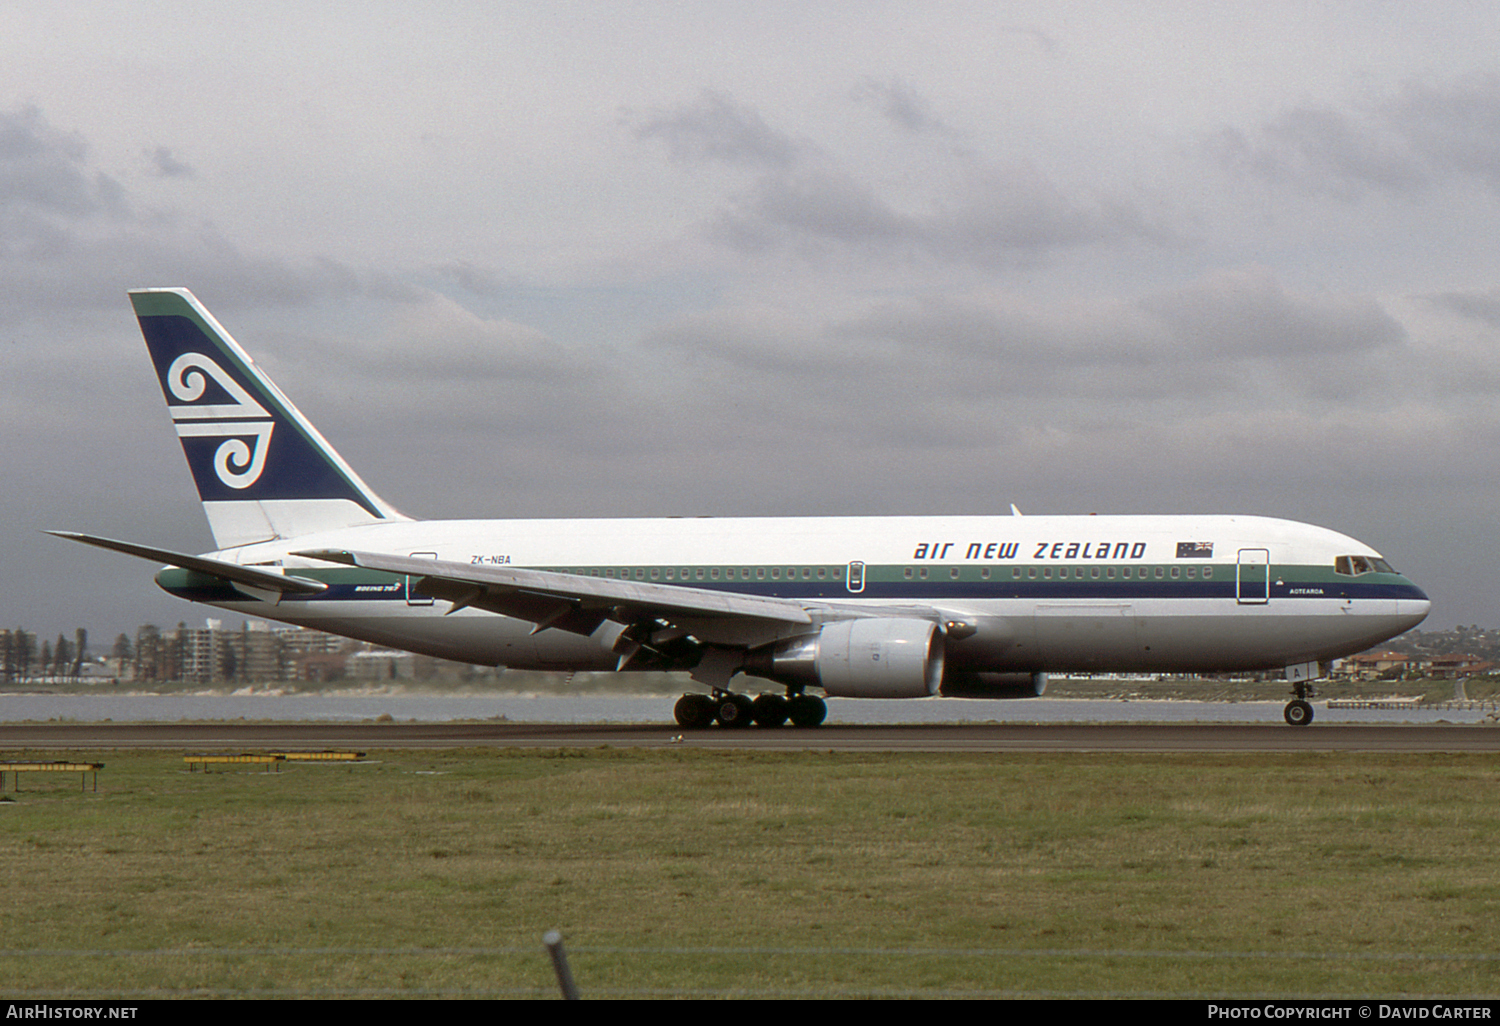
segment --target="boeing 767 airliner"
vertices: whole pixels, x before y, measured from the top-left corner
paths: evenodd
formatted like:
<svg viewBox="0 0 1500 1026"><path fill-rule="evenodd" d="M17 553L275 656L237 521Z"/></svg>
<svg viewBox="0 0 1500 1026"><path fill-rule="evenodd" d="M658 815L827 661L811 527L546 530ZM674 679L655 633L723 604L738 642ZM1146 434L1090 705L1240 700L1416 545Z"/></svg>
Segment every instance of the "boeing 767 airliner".
<svg viewBox="0 0 1500 1026"><path fill-rule="evenodd" d="M374 493L189 291L157 287L129 293L218 549L196 556L66 531L55 534L161 563L157 584L183 599L419 653L476 664L546 670L681 670L705 689L679 699L675 715L682 727L818 725L827 711L821 697L1040 696L1049 673L1073 671L1162 673L1284 670L1296 696L1284 712L1291 725L1311 723L1310 686L1330 660L1366 649L1422 622L1429 598L1367 545L1324 528L1256 516L1019 516L972 516L682 519L421 521L401 514ZM755 700L730 688L740 675L768 682Z"/></svg>

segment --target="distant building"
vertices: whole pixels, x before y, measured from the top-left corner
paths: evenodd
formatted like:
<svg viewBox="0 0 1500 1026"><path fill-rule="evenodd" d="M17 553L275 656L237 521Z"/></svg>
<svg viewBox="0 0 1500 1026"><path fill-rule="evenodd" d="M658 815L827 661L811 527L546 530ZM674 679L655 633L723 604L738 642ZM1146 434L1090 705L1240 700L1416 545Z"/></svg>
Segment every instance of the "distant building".
<svg viewBox="0 0 1500 1026"><path fill-rule="evenodd" d="M271 630L265 621L246 621L241 630L232 642L235 658L235 679L246 682L273 682L283 680L285 673L283 652L285 647L282 637Z"/></svg>
<svg viewBox="0 0 1500 1026"><path fill-rule="evenodd" d="M326 683L345 679L348 656L341 652L313 652L296 656L289 662L295 673L294 679L307 682Z"/></svg>
<svg viewBox="0 0 1500 1026"><path fill-rule="evenodd" d="M411 653L392 650L372 650L353 653L348 659L346 665L348 675L362 681L412 680L415 675L414 657Z"/></svg>
<svg viewBox="0 0 1500 1026"><path fill-rule="evenodd" d="M1412 658L1403 653L1388 650L1384 651L1362 653L1343 661L1351 678L1359 680L1369 680L1394 677L1404 673L1412 667Z"/></svg>
<svg viewBox="0 0 1500 1026"><path fill-rule="evenodd" d="M1432 657L1428 665L1428 675L1435 678L1453 678L1473 676L1490 672L1496 668L1496 663L1465 654L1453 654Z"/></svg>

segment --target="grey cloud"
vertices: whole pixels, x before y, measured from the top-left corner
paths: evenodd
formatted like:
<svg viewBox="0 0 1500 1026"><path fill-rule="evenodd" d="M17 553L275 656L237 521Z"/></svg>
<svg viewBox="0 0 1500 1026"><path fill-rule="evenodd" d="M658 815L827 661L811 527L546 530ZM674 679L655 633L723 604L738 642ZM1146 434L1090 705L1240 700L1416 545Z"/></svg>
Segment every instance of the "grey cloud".
<svg viewBox="0 0 1500 1026"><path fill-rule="evenodd" d="M1055 37L1038 28L1018 25L1019 26L1008 26L1001 29L1003 33L1025 37L1031 40L1040 51L1049 55L1055 54L1060 51L1060 45Z"/></svg>
<svg viewBox="0 0 1500 1026"><path fill-rule="evenodd" d="M862 341L873 353L893 344L900 356L886 361L879 371L903 387L912 380L929 380L938 394L987 407L989 421L1008 421L1035 406L1051 417L1072 415L1076 401L1088 399L1095 414L1179 393L1187 379L1201 396L1232 387L1232 379L1222 368L1199 361L1172 361L1165 357L1165 333L1161 325L1129 303L1111 303L1081 308L1038 311L1006 299L934 297L881 304L861 317L835 325L831 330L850 347Z"/></svg>
<svg viewBox="0 0 1500 1026"><path fill-rule="evenodd" d="M168 147L159 146L152 150L146 151L144 155L151 166L151 173L157 177L170 178L196 178L196 170L190 165L176 158Z"/></svg>
<svg viewBox="0 0 1500 1026"><path fill-rule="evenodd" d="M556 394L578 395L579 388L592 394L598 373L593 367L580 368L574 355L556 346L539 333L519 324L497 323L480 330L439 335L421 332L400 318L386 328L388 334L378 338L318 334L262 340L260 360L274 373L283 370L315 383L309 388L320 391L332 388L334 402L355 411L368 409L373 397L379 407L415 421L447 422L454 414L453 403L462 395L464 416L475 416L476 405L494 403L497 387L505 397L503 405L509 413L548 422L556 415ZM531 391L540 386L540 396Z"/></svg>
<svg viewBox="0 0 1500 1026"><path fill-rule="evenodd" d="M814 252L827 246L846 246L899 259L919 255L942 262L989 264L1030 256L1054 248L1129 241L1160 245L1176 243L1177 235L1161 218L1152 218L1130 199L1109 193L1090 198L1070 196L1029 163L989 167L964 156L956 178L932 183L932 194L920 212L902 212L830 156L769 126L757 113L722 94L710 93L697 105L681 108L636 128L637 139L663 138L678 159L717 160L762 171L750 189L730 199L705 228L710 239L749 254L783 248ZM904 83L867 80L855 92L856 98L879 105L886 115L914 131L936 131L942 126Z"/></svg>
<svg viewBox="0 0 1500 1026"><path fill-rule="evenodd" d="M296 306L361 293L396 299L405 287L388 275L352 269L329 258L295 263L249 253L209 225L188 225L168 211L138 218L124 185L90 165L88 144L80 134L54 128L39 109L32 107L0 114L0 324L12 322L50 306L112 308L120 305L128 287L183 285L216 299L216 307L229 310L248 305ZM153 155L159 167L173 158L161 147Z"/></svg>
<svg viewBox="0 0 1500 1026"><path fill-rule="evenodd" d="M710 233L721 239L754 251L774 242L794 242L800 239L819 239L855 245L913 241L921 234L918 225L891 210L869 190L843 174L808 173L764 178L752 193L725 211Z"/></svg>
<svg viewBox="0 0 1500 1026"><path fill-rule="evenodd" d="M1124 241L1166 244L1175 238L1169 228L1148 218L1133 204L1112 196L1089 204L1072 200L1031 168L977 170L937 211L914 214L898 212L869 188L840 171L820 171L764 177L749 194L732 203L708 229L712 238L748 252L783 244L795 248L810 243L834 243L904 257L916 252L940 261L991 264L1055 248Z"/></svg>
<svg viewBox="0 0 1500 1026"><path fill-rule="evenodd" d="M1428 178L1401 139L1383 138L1377 126L1328 108L1303 107L1291 109L1259 127L1251 137L1233 128L1225 128L1211 141L1211 149L1222 164L1276 183L1290 183L1314 192L1348 198L1363 188L1404 194L1420 191L1428 185Z"/></svg>
<svg viewBox="0 0 1500 1026"><path fill-rule="evenodd" d="M727 94L707 91L697 103L661 112L635 128L636 138L644 140L659 139L665 143L674 158L685 161L712 160L739 166L788 169L798 160L805 146L769 126L755 110L737 103Z"/></svg>
<svg viewBox="0 0 1500 1026"><path fill-rule="evenodd" d="M869 377L911 383L935 369L945 395L1066 404L1087 397L1096 411L1122 410L1139 401L1178 397L1178 406L1217 402L1231 395L1322 396L1354 401L1391 392L1393 367L1413 358L1404 329L1372 299L1363 296L1303 295L1288 291L1264 268L1219 271L1186 288L1134 299L1036 309L1007 297L928 297L885 302L858 316L827 326L826 334L856 356L848 362Z"/></svg>
<svg viewBox="0 0 1500 1026"><path fill-rule="evenodd" d="M930 104L899 77L884 81L867 77L852 92L853 100L874 107L890 123L907 132L917 134L927 132L946 133L950 130L932 111Z"/></svg>
<svg viewBox="0 0 1500 1026"><path fill-rule="evenodd" d="M1371 298L1350 296L1301 296L1288 293L1268 269L1252 267L1216 272L1189 287L1142 301L1141 307L1168 326L1175 346L1182 350L1261 358L1272 358L1316 354L1343 354L1374 350L1404 340L1406 331Z"/></svg>
<svg viewBox="0 0 1500 1026"><path fill-rule="evenodd" d="M0 210L11 212L19 210L64 217L88 216L103 212L122 213L122 195L117 185L106 175L89 172L86 162L87 147L80 135L54 129L35 106L0 114Z"/></svg>
<svg viewBox="0 0 1500 1026"><path fill-rule="evenodd" d="M506 281L501 275L491 269L477 266L467 261L460 260L442 264L434 268L437 274L471 294L482 297L491 297L501 294L514 286L513 282Z"/></svg>
<svg viewBox="0 0 1500 1026"><path fill-rule="evenodd" d="M1151 220L1133 202L1108 194L1091 201L1071 198L1031 165L1023 164L1004 168L978 168L971 172L956 202L929 220L928 226L933 252L965 255L967 259L983 261L1016 250L1035 250L1125 240L1142 241L1159 245L1174 242L1174 234L1166 225Z"/></svg>
<svg viewBox="0 0 1500 1026"><path fill-rule="evenodd" d="M1407 140L1413 151L1438 168L1455 171L1478 178L1492 189L1500 188L1500 77L1490 75L1468 78L1446 87L1434 87L1416 83L1408 84L1401 96L1387 107L1385 113L1390 122Z"/></svg>
<svg viewBox="0 0 1500 1026"><path fill-rule="evenodd" d="M1500 327L1500 291L1492 290L1483 292L1450 292L1424 297L1429 305L1455 313L1472 320L1478 321L1493 327Z"/></svg>
<svg viewBox="0 0 1500 1026"><path fill-rule="evenodd" d="M77 259L81 231L91 224L101 224L113 231L129 218L124 192L112 178L88 167L86 142L77 134L54 129L38 109L31 107L0 113L0 269L13 262L24 276L36 265Z"/></svg>
<svg viewBox="0 0 1500 1026"><path fill-rule="evenodd" d="M692 371L707 367L717 374L726 366L741 374L755 375L762 380L777 378L801 378L819 380L847 378L875 368L877 373L886 365L878 346L868 345L868 340L829 334L822 324L805 325L781 311L746 307L679 316L649 331L640 342L646 351L665 355Z"/></svg>
<svg viewBox="0 0 1500 1026"><path fill-rule="evenodd" d="M1437 182L1455 177L1475 179L1489 190L1500 190L1500 76L1474 76L1443 85L1410 82L1392 99L1347 111L1327 106L1301 106L1288 109L1248 131L1227 126L1210 139L1208 149L1223 166L1277 184L1288 184L1309 192L1349 199L1370 192L1410 197L1432 188Z"/></svg>

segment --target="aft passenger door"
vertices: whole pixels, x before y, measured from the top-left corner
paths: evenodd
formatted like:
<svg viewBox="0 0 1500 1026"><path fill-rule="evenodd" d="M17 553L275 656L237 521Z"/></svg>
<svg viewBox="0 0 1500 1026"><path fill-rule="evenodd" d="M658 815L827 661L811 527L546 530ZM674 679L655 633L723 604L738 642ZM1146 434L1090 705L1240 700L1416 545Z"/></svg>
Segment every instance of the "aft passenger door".
<svg viewBox="0 0 1500 1026"><path fill-rule="evenodd" d="M1270 565L1268 549L1239 549L1238 556L1236 582L1236 595L1238 604L1267 604L1269 600L1270 577L1269 573Z"/></svg>

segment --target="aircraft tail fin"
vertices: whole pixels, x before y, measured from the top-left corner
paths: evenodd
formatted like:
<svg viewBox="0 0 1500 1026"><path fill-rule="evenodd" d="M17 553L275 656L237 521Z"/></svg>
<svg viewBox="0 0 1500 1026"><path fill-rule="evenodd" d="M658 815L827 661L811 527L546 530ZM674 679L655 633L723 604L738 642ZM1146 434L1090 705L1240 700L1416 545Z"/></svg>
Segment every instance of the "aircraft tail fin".
<svg viewBox="0 0 1500 1026"><path fill-rule="evenodd" d="M409 519L378 497L188 290L179 288L131 290L130 297L217 546L221 549L374 522Z"/></svg>

